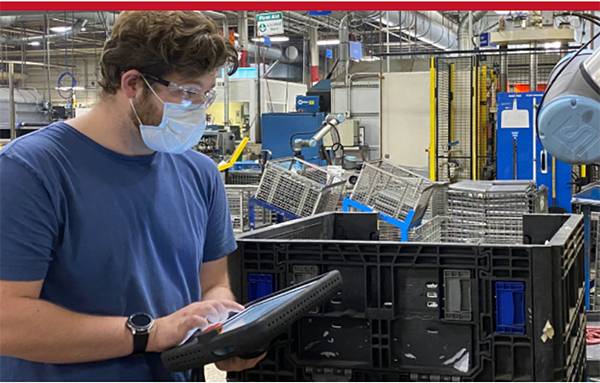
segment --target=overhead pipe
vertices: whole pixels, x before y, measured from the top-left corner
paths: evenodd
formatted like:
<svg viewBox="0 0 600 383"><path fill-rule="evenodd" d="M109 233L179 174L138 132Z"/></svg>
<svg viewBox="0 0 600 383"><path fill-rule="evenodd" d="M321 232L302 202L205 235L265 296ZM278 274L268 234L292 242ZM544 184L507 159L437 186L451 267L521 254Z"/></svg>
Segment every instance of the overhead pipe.
<svg viewBox="0 0 600 383"><path fill-rule="evenodd" d="M406 12L390 12L389 16L386 20L387 27L399 27L401 32L428 44L433 45L441 49L453 49L458 45L456 33L451 25L445 25L435 20L440 20L440 17L430 18L423 13L412 11Z"/></svg>
<svg viewBox="0 0 600 383"><path fill-rule="evenodd" d="M248 67L248 50L249 46L248 31L248 11L243 11L241 16L238 20L238 27L240 54L240 67Z"/></svg>
<svg viewBox="0 0 600 383"><path fill-rule="evenodd" d="M348 24L349 16L347 13L340 22L339 27L339 38L340 42L339 47L339 60L338 65L343 65L344 71L344 84L348 86L348 80L350 60L349 53L349 33Z"/></svg>
<svg viewBox="0 0 600 383"><path fill-rule="evenodd" d="M0 27L6 27L17 26L22 23L35 22L40 20L40 17L44 17L46 14L50 17L64 17L65 12L61 11L37 12L33 11L33 12L28 11L24 13L22 12L7 12L3 11L0 17ZM115 12L103 11L96 12L74 12L73 14L75 19L86 19L93 22L103 24L104 26L111 27L116 17Z"/></svg>
<svg viewBox="0 0 600 383"><path fill-rule="evenodd" d="M333 25L315 18L309 17L297 12L287 12L286 14L291 18L296 20L304 22L307 26L318 26L333 30L337 30L337 25Z"/></svg>
<svg viewBox="0 0 600 383"><path fill-rule="evenodd" d="M227 18L227 16L223 13L215 11L212 11L207 10L203 11L196 11L204 15L209 17L214 20L223 20Z"/></svg>
<svg viewBox="0 0 600 383"><path fill-rule="evenodd" d="M473 35L473 25L487 15L488 11L479 11L473 12L469 11L469 13L461 18L458 28L458 50L468 50L473 49L473 43L472 39Z"/></svg>
<svg viewBox="0 0 600 383"><path fill-rule="evenodd" d="M248 43L248 56L253 57L256 61L258 49L260 49L260 57L274 61L279 60L283 63L298 63L302 61L302 57L298 56L294 58L287 57L282 49L274 47L268 47L260 44Z"/></svg>
<svg viewBox="0 0 600 383"><path fill-rule="evenodd" d="M456 33L458 32L458 25L455 21L450 19L438 11L418 11L416 12L430 19L434 22L441 25L446 27L453 32Z"/></svg>
<svg viewBox="0 0 600 383"><path fill-rule="evenodd" d="M86 20L102 24L108 31L112 26L116 16L111 12L76 12L73 22L73 27L70 31L63 33L51 33L47 30L41 36L14 37L0 36L0 43L14 45L19 45L23 42L27 42L40 39L45 39L63 38L66 36L73 35L79 32L76 24L81 20ZM8 27L17 26L23 23L35 21L39 21L40 17L49 17L53 16L64 17L64 12L30 12L13 15L5 15L5 11L0 18L0 27Z"/></svg>
<svg viewBox="0 0 600 383"><path fill-rule="evenodd" d="M310 27L309 32L310 61L311 62L310 67L310 77L311 85L319 81L319 50L317 42L318 40L318 31L317 27Z"/></svg>

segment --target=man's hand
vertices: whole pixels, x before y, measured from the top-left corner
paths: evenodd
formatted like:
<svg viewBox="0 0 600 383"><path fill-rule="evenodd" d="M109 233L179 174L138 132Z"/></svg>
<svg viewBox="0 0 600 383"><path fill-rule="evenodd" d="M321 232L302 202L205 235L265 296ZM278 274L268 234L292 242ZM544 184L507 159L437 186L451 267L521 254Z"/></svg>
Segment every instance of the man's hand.
<svg viewBox="0 0 600 383"><path fill-rule="evenodd" d="M223 361L217 362L215 364L219 370L223 371L232 372L237 372L253 368L266 356L266 353L256 358L250 359L243 359L238 357L234 357Z"/></svg>
<svg viewBox="0 0 600 383"><path fill-rule="evenodd" d="M161 352L178 345L189 331L195 328L199 328L206 327L209 323L208 318L218 318L233 311L241 311L245 308L236 302L225 300L207 300L193 303L167 316L160 318L155 321L154 326L150 333L147 350L149 352Z"/></svg>

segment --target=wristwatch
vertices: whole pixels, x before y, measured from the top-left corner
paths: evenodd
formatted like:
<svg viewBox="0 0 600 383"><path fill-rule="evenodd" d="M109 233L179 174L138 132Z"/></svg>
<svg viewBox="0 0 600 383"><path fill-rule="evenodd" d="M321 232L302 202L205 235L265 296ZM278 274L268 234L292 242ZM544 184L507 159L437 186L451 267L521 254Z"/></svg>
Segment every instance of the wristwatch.
<svg viewBox="0 0 600 383"><path fill-rule="evenodd" d="M133 335L133 354L144 353L148 344L149 334L154 324L154 319L149 314L145 313L136 313L129 316L129 317L126 323L127 326Z"/></svg>

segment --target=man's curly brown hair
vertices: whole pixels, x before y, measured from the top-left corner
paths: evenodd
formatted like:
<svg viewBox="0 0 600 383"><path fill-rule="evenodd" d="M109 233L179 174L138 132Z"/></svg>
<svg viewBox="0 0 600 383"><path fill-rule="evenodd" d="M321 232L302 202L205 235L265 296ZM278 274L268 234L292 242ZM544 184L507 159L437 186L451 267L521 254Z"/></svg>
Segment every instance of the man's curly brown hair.
<svg viewBox="0 0 600 383"><path fill-rule="evenodd" d="M120 14L113 26L111 35L104 45L100 61L100 66L102 78L99 82L105 94L115 94L120 87L122 72L132 69L159 77L174 73L187 77L197 77L211 72L227 63L237 68L237 53L233 47L219 32L214 22L199 12L189 11L128 11Z"/></svg>

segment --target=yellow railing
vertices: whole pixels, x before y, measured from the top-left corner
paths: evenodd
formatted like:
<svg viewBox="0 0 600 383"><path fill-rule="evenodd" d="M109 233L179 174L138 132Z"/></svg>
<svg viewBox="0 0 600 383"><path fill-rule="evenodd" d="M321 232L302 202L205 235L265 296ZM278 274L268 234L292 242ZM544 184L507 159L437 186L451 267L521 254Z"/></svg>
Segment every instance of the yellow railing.
<svg viewBox="0 0 600 383"><path fill-rule="evenodd" d="M246 146L249 140L249 138L248 137L244 137L230 158L227 162L222 162L218 165L218 169L221 173L222 172L232 167L238 159L242 153Z"/></svg>
<svg viewBox="0 0 600 383"><path fill-rule="evenodd" d="M429 176L431 180L436 181L437 179L437 167L436 163L437 151L437 135L436 118L437 112L436 108L437 104L436 99L436 85L437 79L436 74L435 59L431 57L430 64L430 134L429 157Z"/></svg>

